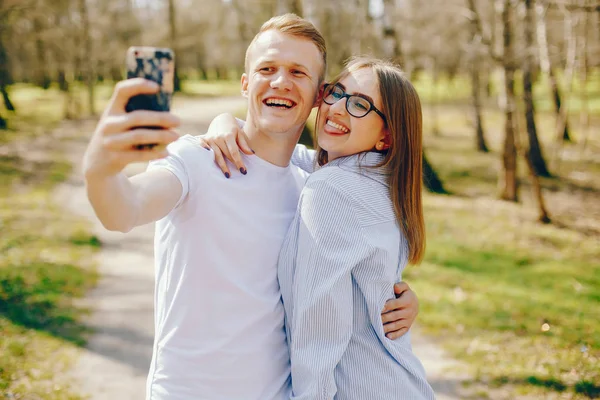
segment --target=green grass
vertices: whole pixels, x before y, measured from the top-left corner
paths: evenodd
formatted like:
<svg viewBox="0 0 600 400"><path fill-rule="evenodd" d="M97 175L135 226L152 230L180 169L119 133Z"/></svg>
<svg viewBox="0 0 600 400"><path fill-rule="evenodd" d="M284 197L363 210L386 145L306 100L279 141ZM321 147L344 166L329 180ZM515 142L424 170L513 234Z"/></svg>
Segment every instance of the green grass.
<svg viewBox="0 0 600 400"><path fill-rule="evenodd" d="M0 145L15 140L31 139L46 134L63 120L65 116L65 95L54 85L47 90L28 84L19 83L10 86L8 90L16 112L6 112L1 98L0 105L1 115L8 120L8 130L0 132ZM80 83L72 86L72 96L74 100L70 108L74 118L87 117L89 113L86 89ZM96 114L100 113L105 106L112 93L112 83L103 83L95 87L96 98L95 105Z"/></svg>
<svg viewBox="0 0 600 400"><path fill-rule="evenodd" d="M586 399L600 397L600 185L600 163L595 152L600 148L600 137L590 136L585 150L579 144L561 144L559 153L555 152L553 112L542 111L537 114L538 132L551 170L557 178L543 180L544 193L553 224L544 226L536 222L536 210L524 162L519 160L519 173L522 178L521 203L516 204L496 200L497 180L502 146L504 117L497 107L487 108L484 113L486 137L492 152L480 153L475 150L468 103L468 89L457 81L445 83L440 93L447 90L446 105L439 101L438 116L439 135L432 135L432 105L426 104L424 114L426 152L451 195L424 195L428 242L425 262L420 267L410 267L404 277L416 291L421 301L420 326L448 348L453 356L465 362L475 379L468 383L472 392L487 398L497 398L497 389L507 398L517 398L522 395L544 398ZM578 118L572 118L571 129L576 143L581 142L583 131ZM592 131L600 129L600 117L592 118ZM314 111L307 124L309 130L314 130ZM525 133L520 133L520 142L526 143ZM422 96L431 100L429 92Z"/></svg>
<svg viewBox="0 0 600 400"><path fill-rule="evenodd" d="M439 104L468 104L471 100L471 84L468 75L460 75L450 79L445 76L440 77L436 84L430 74L420 74L413 82L423 103L428 105ZM558 79L561 93L568 104L569 113L576 114L581 112L585 93L588 98L588 110L590 114L600 116L600 69L592 70L588 78L585 87L577 78L573 80L573 86L571 91L566 90L564 77L559 74ZM534 83L534 99L537 111L545 113L554 112L554 106L548 81L544 75L540 74L538 81ZM502 91L502 71L496 71L492 74L491 89L491 96L495 97ZM522 92L521 76L517 73L515 85L516 94L520 96ZM494 105L488 101L488 106Z"/></svg>
<svg viewBox="0 0 600 400"><path fill-rule="evenodd" d="M91 263L93 253L100 243L97 238L89 234L87 224L78 217L71 216L52 203L51 189L70 175L71 167L52 149L48 149L48 156L41 160L33 161L9 151L0 154L0 269L0 398L41 398L54 400L80 399L63 375L71 366L76 348L85 342L86 331L79 321L87 311L75 305L75 301L96 283L97 276ZM10 119L11 131L4 136L0 148L11 149L9 141L18 140L33 144L32 138L49 133L60 121L60 95L54 90L45 91L25 86L16 86L11 89L18 114Z"/></svg>
<svg viewBox="0 0 600 400"><path fill-rule="evenodd" d="M542 181L553 225L539 225L528 179L522 179L521 204L496 201L497 181L503 132L503 116L496 107L489 107L484 114L487 139L492 151L486 154L476 152L469 123L468 84L463 78L441 84L444 94L437 103L439 135L432 135L431 85L426 81L416 83L426 104L424 112L426 152L452 196L425 195L425 211L428 237L427 258L421 267L410 267L404 277L418 293L421 303L419 322L425 331L444 343L453 356L465 362L475 378L468 386L489 398L496 398L495 389L515 399L524 394L538 398L586 399L600 397L600 226L600 164L597 157L600 138L590 134L586 149L582 147L583 130L577 118L572 118L572 129L576 144L554 145L554 120L542 87L537 89L539 135L555 178ZM50 188L69 174L69 165L59 162L31 164L15 156L0 156L0 283L0 372L0 394L12 393L15 397L34 394L42 398L57 399L77 398L65 383L56 383L57 372L68 366L71 350L82 343L85 333L77 322L84 311L73 306L73 299L83 294L96 278L86 263L99 243L78 220L48 206ZM37 135L45 133L60 120L59 98L38 89L17 86L12 88L21 110L30 110L34 118L48 123ZM238 95L239 82L189 82L183 87L189 95ZM16 130L11 138L36 136L28 129ZM598 131L600 122L597 113L592 120L592 132ZM597 93L597 76L587 90ZM526 169L521 161L518 172L524 178ZM569 106L576 117L577 105L575 100Z"/></svg>
<svg viewBox="0 0 600 400"><path fill-rule="evenodd" d="M519 165L522 182L520 204L498 201L496 197L503 119L498 111L486 111L487 136L493 152L486 154L475 151L466 106L454 107L449 105L439 109L442 130L438 136L427 134L425 140L428 155L452 195L425 195L425 211L428 242L425 262L420 267L410 267L404 277L413 286L421 300L420 324L450 350L452 355L466 362L475 379L470 385L472 389L491 398L496 398L495 390L512 393L507 399L529 394L535 398L558 398L581 399L600 397L600 221L600 164L592 152L600 146L600 138L592 137L585 152L578 144L563 146L558 170L550 165L557 177L543 181L544 193L553 224L544 226L536 222L536 209L524 164ZM554 123L551 115L541 113L538 118L543 145L547 151L554 140L549 128ZM430 123L427 108L425 112L426 128ZM578 133L579 126L574 123L574 132Z"/></svg>

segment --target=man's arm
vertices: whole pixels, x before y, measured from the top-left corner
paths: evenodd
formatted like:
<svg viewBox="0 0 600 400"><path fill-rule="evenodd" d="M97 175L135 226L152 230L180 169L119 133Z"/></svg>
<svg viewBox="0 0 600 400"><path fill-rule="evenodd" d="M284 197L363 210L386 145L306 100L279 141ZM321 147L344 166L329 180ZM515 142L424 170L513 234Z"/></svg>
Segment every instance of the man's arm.
<svg viewBox="0 0 600 400"><path fill-rule="evenodd" d="M166 169L146 171L130 178L121 172L113 176L98 178L86 178L87 194L97 216L106 229L124 232L128 232L135 227L161 219L171 211L181 196L183 190L178 178Z"/></svg>
<svg viewBox="0 0 600 400"><path fill-rule="evenodd" d="M394 340L405 334L412 326L419 312L419 302L415 292L409 286L406 282L397 282L394 286L394 292L396 297L387 301L381 313L381 317L385 334L388 339Z"/></svg>
<svg viewBox="0 0 600 400"><path fill-rule="evenodd" d="M107 229L126 232L137 226L162 218L175 206L182 193L183 188L177 177L166 169L146 172L129 179L122 171L125 166L131 163L148 161L163 158L169 154L164 147L178 138L178 134L170 129L179 125L179 119L172 114L164 112L144 111L125 112L125 106L130 98L139 94L150 94L158 92L158 87L155 83L142 79L132 79L118 83L108 106L100 120L84 156L83 168L88 197L98 218ZM157 143L157 146L149 150L136 150L135 145ZM159 127L163 129L151 129L137 128L146 126Z"/></svg>

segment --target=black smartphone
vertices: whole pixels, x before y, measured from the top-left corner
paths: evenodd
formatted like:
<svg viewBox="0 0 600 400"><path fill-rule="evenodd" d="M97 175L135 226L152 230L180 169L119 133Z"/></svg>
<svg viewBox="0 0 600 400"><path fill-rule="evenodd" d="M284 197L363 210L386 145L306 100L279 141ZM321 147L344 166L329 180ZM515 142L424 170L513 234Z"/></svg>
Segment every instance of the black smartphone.
<svg viewBox="0 0 600 400"><path fill-rule="evenodd" d="M127 79L141 77L156 82L160 87L159 93L151 95L137 95L131 98L126 106L126 111L142 110L161 111L166 112L170 111L171 102L173 94L174 80L174 53L171 49L145 46L131 46L127 52L126 59ZM141 144L134 147L140 150L151 149L158 144ZM148 126L139 128L156 129L162 129L159 127Z"/></svg>

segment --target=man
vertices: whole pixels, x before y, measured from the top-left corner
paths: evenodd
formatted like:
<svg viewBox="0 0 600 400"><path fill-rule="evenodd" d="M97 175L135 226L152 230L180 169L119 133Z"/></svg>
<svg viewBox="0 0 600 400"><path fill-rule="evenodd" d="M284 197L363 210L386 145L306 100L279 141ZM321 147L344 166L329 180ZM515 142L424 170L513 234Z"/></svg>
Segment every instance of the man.
<svg viewBox="0 0 600 400"><path fill-rule="evenodd" d="M325 44L321 34L308 22L291 14L268 20L248 48L246 70L242 77L242 92L248 99L245 132L257 156L247 156L244 161L252 165L253 173L241 179L244 169L225 177L215 164L213 153L203 149L193 136L179 138L173 130L180 122L172 114L144 111L124 112L127 101L133 95L157 92L157 86L141 79L120 82L107 109L99 123L84 158L84 167L88 196L97 215L106 228L126 232L136 226L156 221L155 248L155 340L147 387L147 399L234 399L265 400L290 398L289 359L283 323L284 317L277 278L277 259L284 236L294 215L305 175L289 161L309 113L316 103L325 72ZM153 160L146 172L128 179L121 171L130 162ZM146 143L170 144L168 152L157 147L147 151L134 151L133 146ZM132 129L139 126L161 126L162 130Z"/></svg>

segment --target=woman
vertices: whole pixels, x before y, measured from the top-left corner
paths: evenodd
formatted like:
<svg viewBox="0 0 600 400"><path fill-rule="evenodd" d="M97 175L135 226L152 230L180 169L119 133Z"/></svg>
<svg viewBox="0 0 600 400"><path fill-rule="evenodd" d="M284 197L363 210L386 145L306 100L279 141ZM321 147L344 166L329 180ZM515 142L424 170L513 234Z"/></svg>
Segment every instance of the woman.
<svg viewBox="0 0 600 400"><path fill-rule="evenodd" d="M386 337L381 322L380 310L393 293L393 286L408 263L418 264L424 255L425 237L421 193L422 171L422 122L420 101L414 88L397 66L380 60L358 58L350 61L340 75L325 87L316 125L318 143L316 157L319 168L309 178L302 192L296 216L290 227L280 254L278 271L284 305L291 360L293 399L434 399L434 393L425 378L424 369L412 352L409 333L393 341Z"/></svg>

